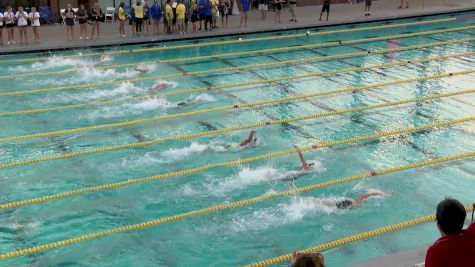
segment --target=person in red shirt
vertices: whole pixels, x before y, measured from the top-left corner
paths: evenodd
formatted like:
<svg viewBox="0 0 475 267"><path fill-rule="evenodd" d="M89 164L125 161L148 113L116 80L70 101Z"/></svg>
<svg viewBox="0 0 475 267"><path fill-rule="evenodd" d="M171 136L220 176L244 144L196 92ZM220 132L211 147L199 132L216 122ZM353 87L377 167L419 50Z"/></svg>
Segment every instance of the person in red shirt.
<svg viewBox="0 0 475 267"><path fill-rule="evenodd" d="M472 223L466 230L462 230L466 216L466 211L463 205L458 201L454 199L446 198L438 204L437 208L436 217L437 225L442 237L437 240L434 244L430 246L427 252L425 263L425 267L462 267L475 266L475 223Z"/></svg>

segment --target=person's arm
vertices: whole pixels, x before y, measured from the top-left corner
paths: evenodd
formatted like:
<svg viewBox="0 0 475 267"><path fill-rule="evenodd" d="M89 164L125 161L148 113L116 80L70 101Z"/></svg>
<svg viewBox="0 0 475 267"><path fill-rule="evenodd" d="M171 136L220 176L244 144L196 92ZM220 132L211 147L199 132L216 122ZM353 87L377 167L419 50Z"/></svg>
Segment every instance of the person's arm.
<svg viewBox="0 0 475 267"><path fill-rule="evenodd" d="M255 131L252 130L249 134L248 138L241 143L238 145L242 147L249 145L252 141L254 138Z"/></svg>
<svg viewBox="0 0 475 267"><path fill-rule="evenodd" d="M376 192L374 193L369 193L358 196L353 202L353 205L356 206L363 204L367 199L373 196L382 196L386 195L386 193L382 193Z"/></svg>
<svg viewBox="0 0 475 267"><path fill-rule="evenodd" d="M304 158L303 154L302 153L297 145L294 145L294 147L295 147L297 151L302 165L301 170L305 171L308 170L309 167L308 164Z"/></svg>

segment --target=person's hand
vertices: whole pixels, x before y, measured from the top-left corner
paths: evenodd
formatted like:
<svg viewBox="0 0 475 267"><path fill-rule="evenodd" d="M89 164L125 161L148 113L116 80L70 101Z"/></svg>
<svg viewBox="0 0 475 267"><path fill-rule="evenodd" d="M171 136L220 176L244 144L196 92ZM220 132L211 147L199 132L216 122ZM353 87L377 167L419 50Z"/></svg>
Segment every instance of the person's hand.
<svg viewBox="0 0 475 267"><path fill-rule="evenodd" d="M296 145L294 143L293 147L299 151L300 151L300 148Z"/></svg>

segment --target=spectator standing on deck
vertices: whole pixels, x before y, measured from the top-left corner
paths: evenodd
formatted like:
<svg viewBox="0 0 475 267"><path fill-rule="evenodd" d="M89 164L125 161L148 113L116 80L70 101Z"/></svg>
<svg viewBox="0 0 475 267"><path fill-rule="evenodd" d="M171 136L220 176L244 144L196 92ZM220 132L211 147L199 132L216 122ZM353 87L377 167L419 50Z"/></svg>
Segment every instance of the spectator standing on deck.
<svg viewBox="0 0 475 267"><path fill-rule="evenodd" d="M179 0L179 3L176 10L178 27L179 34L184 34L185 32L185 24L186 8L184 4L183 5L183 0Z"/></svg>
<svg viewBox="0 0 475 267"><path fill-rule="evenodd" d="M289 3L289 9L291 16L291 17L290 21L293 22L297 22L296 13L297 0L290 0Z"/></svg>
<svg viewBox="0 0 475 267"><path fill-rule="evenodd" d="M275 23L281 23L281 11L283 6L282 1L283 0L274 0L274 4L276 8L275 19Z"/></svg>
<svg viewBox="0 0 475 267"><path fill-rule="evenodd" d="M89 38L87 34L87 28L88 14L83 4L81 4L76 15L76 16L78 19L79 24L80 28L80 40L82 40L84 35L84 39L89 40Z"/></svg>
<svg viewBox="0 0 475 267"><path fill-rule="evenodd" d="M228 0L220 0L219 8L219 12L221 16L221 27L227 27L228 22L228 18L230 7L230 1Z"/></svg>
<svg viewBox="0 0 475 267"><path fill-rule="evenodd" d="M144 15L144 8L140 1L137 1L137 2L133 7L135 15L135 19L136 31L137 36L140 36L142 32L142 26Z"/></svg>
<svg viewBox="0 0 475 267"><path fill-rule="evenodd" d="M323 3L322 9L321 11L319 20L321 21L323 13L326 12L326 19L328 22L330 10L330 0L324 0Z"/></svg>
<svg viewBox="0 0 475 267"><path fill-rule="evenodd" d="M161 8L159 4L158 5L157 0L154 0L154 2L152 6L150 7L151 19L152 17L153 31L154 35L159 35L160 20L162 15L161 12Z"/></svg>
<svg viewBox="0 0 475 267"><path fill-rule="evenodd" d="M100 33L100 22L101 24L104 20L104 16L100 7L98 3L96 2L93 7L91 11L92 29L91 36L91 40L94 39L94 35L95 31L97 32L96 35L97 39L99 39Z"/></svg>
<svg viewBox="0 0 475 267"><path fill-rule="evenodd" d="M122 2L119 4L118 13L118 19L120 24L119 27L119 37L121 37L125 38L125 23L127 15L125 11L125 4L126 3Z"/></svg>
<svg viewBox="0 0 475 267"><path fill-rule="evenodd" d="M150 8L146 0L143 0L143 7L144 11L143 24L144 32L145 30L147 36L149 33L150 15Z"/></svg>
<svg viewBox="0 0 475 267"><path fill-rule="evenodd" d="M167 34L171 34L172 32L171 33L172 22L174 18L173 10L171 4L171 0L167 0L166 2L165 13L165 22L166 32Z"/></svg>
<svg viewBox="0 0 475 267"><path fill-rule="evenodd" d="M200 17L203 19L204 18L205 31L208 31L208 23L210 27L209 30L212 31L212 8L211 4L209 0L199 0Z"/></svg>
<svg viewBox="0 0 475 267"><path fill-rule="evenodd" d="M135 16L135 12L133 8L130 8L129 20L129 24L131 27L132 35L133 35L137 34L135 32L135 20L136 20Z"/></svg>
<svg viewBox="0 0 475 267"><path fill-rule="evenodd" d="M65 14L66 19L65 20L67 36L67 40L70 41L74 40L74 23L75 13L72 8L71 5L72 4L67 4L67 6L64 12ZM70 38L71 36L71 40Z"/></svg>
<svg viewBox="0 0 475 267"><path fill-rule="evenodd" d="M219 0L210 0L210 2L212 6L212 28L217 28L217 22L218 12L219 4Z"/></svg>
<svg viewBox="0 0 475 267"><path fill-rule="evenodd" d="M425 264L426 267L462 267L475 266L475 223L472 223L466 230L462 230L466 216L466 211L463 205L458 201L454 199L446 198L437 205L436 216L437 226L442 236L434 244L430 246L427 252Z"/></svg>
<svg viewBox="0 0 475 267"><path fill-rule="evenodd" d="M403 7L404 1L406 4L405 8L409 8L409 0L401 0L399 8L400 9L404 8Z"/></svg>
<svg viewBox="0 0 475 267"><path fill-rule="evenodd" d="M14 29L13 31L15 20L15 15L12 11L12 7L11 6L7 6L7 8L5 12L4 13L4 18L3 18L5 26L7 30L7 43L8 45L12 44L16 44L16 42L14 40Z"/></svg>
<svg viewBox="0 0 475 267"><path fill-rule="evenodd" d="M268 8L268 0L259 0L258 8L261 13L261 19L264 20L266 19Z"/></svg>
<svg viewBox="0 0 475 267"><path fill-rule="evenodd" d="M31 22L31 25L35 41L35 43L39 43L40 41L39 29L40 25L40 15L37 11L36 7L31 7L31 11L29 15L29 18Z"/></svg>
<svg viewBox="0 0 475 267"><path fill-rule="evenodd" d="M3 13L0 12L0 46L3 46L3 36L2 36L4 24L4 17Z"/></svg>
<svg viewBox="0 0 475 267"><path fill-rule="evenodd" d="M18 6L18 10L15 15L15 19L16 18L19 31L20 39L20 44L27 44L28 42L27 34L26 30L28 25L28 19L29 17L27 12L25 11L24 10L22 6Z"/></svg>
<svg viewBox="0 0 475 267"><path fill-rule="evenodd" d="M241 10L240 26L238 27L242 27L244 21L244 27L248 27L247 26L248 15L250 10L251 4L251 0L241 0Z"/></svg>
<svg viewBox="0 0 475 267"><path fill-rule="evenodd" d="M370 10L372 3L372 1L370 0L366 0L365 3L365 16L370 16Z"/></svg>
<svg viewBox="0 0 475 267"><path fill-rule="evenodd" d="M197 4L195 2L192 6L191 11L192 12L191 16L191 20L193 27L193 32L196 32L196 22L199 21L200 21L199 14L199 9Z"/></svg>

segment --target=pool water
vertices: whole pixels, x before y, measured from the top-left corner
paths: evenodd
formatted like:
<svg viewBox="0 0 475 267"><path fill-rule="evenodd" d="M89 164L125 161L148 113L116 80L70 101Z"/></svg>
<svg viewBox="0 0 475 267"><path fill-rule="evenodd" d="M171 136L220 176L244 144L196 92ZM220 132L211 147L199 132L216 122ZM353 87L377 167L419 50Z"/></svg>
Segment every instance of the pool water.
<svg viewBox="0 0 475 267"><path fill-rule="evenodd" d="M304 146L474 115L475 94L471 93L390 107L257 127L257 145L243 149L228 149L227 144L236 144L246 139L250 128L200 137L166 141L148 146L122 149L26 164L28 160L93 149L305 115L443 93L474 89L475 55L461 53L475 52L473 41L455 41L475 37L475 29L449 30L474 25L475 11L429 17L240 36L244 40L251 38L310 32L309 36L290 38L130 53L113 53L117 51L233 40L239 37L214 38L148 45L7 56L0 57L1 80L0 93L52 88L56 90L18 95L0 95L0 113L69 105L161 93L179 93L145 100L132 99L110 105L92 105L55 111L0 116L0 164L23 162L0 170L0 203L8 203L93 186L251 157L289 149L294 145ZM468 158L327 187L290 197L280 197L250 205L194 217L145 229L112 235L59 248L0 261L1 266L237 266L277 256L376 228L433 213L437 203L445 196L452 196L467 204L474 201L475 164ZM475 144L475 127L471 121L451 126L329 148L304 151L305 158L317 164L312 171L292 181L280 181L279 176L301 168L298 156L294 154L228 167L220 167L201 172L88 193L0 211L0 254L113 228L160 218L211 206L318 183L360 173L471 151ZM429 223L386 234L324 252L328 266L346 266L396 251L428 244L439 236L434 223ZM428 76L453 72L450 76L309 98L147 122L11 141L4 138L141 119L167 114L183 113L236 104ZM297 79L189 93L185 90L316 72L323 72L367 66L364 71L350 71ZM360 194L379 191L396 193L388 196L372 198L360 207L344 210L309 203L311 197L333 201L356 197ZM139 66L149 71L140 75L133 65L118 67L114 65L220 54L251 50L263 50L254 54ZM448 31L410 37L348 44L343 41L383 36L425 32L435 30ZM201 74L160 79L165 75L247 65L260 64L256 67L232 71L211 71ZM357 31L358 28L445 19L456 18L442 22ZM341 54L397 48L409 47L401 51L334 58ZM410 63L380 68L372 65L428 58L422 63ZM297 46L340 41L341 45L302 49ZM295 59L310 59L298 64L277 64L267 67L262 64ZM59 87L92 83L90 87L72 90ZM160 83L168 84L164 90L152 91L146 89ZM99 57L86 54L105 52L105 63L98 64ZM311 33L354 29L350 32L315 35ZM269 48L294 47L286 51L266 52ZM424 47L410 47L446 41L455 42ZM186 101L190 105L180 106L179 101ZM315 57L329 57L321 60L310 60ZM440 60L434 57L452 55ZM37 60L13 61L32 58Z"/></svg>

